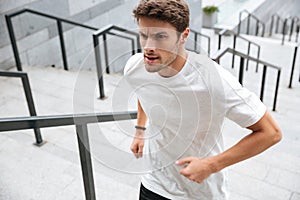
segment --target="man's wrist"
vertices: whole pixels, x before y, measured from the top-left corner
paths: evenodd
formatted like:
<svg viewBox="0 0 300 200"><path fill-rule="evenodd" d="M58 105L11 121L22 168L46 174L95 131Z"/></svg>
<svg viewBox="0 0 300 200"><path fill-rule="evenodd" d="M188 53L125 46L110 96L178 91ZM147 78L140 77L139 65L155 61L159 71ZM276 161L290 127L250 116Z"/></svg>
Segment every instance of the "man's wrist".
<svg viewBox="0 0 300 200"><path fill-rule="evenodd" d="M146 129L146 127L137 125L136 124L135 129L140 130L141 130L145 131Z"/></svg>
<svg viewBox="0 0 300 200"><path fill-rule="evenodd" d="M219 162L218 157L214 156L212 157L207 158L210 166L210 168L212 171L212 173L216 173L222 170L222 167L220 167L220 163Z"/></svg>

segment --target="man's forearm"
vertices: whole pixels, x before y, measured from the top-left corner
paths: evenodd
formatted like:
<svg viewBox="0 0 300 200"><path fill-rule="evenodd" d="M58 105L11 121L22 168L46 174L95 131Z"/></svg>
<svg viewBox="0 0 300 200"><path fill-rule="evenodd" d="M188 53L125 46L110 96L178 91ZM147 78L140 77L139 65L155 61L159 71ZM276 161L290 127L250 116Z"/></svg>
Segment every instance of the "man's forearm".
<svg viewBox="0 0 300 200"><path fill-rule="evenodd" d="M138 101L138 106L137 121L137 125L139 126L143 126L143 127L145 126L147 121L147 117L141 105L139 99Z"/></svg>
<svg viewBox="0 0 300 200"><path fill-rule="evenodd" d="M266 137L264 132L254 132L244 138L235 145L226 151L218 155L213 158L211 158L215 160L212 162L216 164L213 166L215 172L217 172L229 166L237 163L252 157L264 151L276 143L277 143L276 139L271 139L268 137Z"/></svg>
<svg viewBox="0 0 300 200"><path fill-rule="evenodd" d="M259 123L250 127L253 132L245 137L236 144L224 152L211 158L213 160L214 166L216 172L221 170L224 168L244 160L254 156L264 151L281 140L281 132L277 125L272 119L268 113L267 113Z"/></svg>

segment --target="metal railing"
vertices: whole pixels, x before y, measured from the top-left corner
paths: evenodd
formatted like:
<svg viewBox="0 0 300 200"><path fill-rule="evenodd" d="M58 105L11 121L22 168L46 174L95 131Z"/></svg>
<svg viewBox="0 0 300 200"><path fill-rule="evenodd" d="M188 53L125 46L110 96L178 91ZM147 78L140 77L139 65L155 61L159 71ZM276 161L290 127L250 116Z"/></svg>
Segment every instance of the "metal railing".
<svg viewBox="0 0 300 200"><path fill-rule="evenodd" d="M190 29L190 32L194 34L194 41L193 39L194 44L193 48L195 49L191 49L191 51L198 52L199 52L198 49L198 36L202 37L206 39L207 39L207 51L208 55L210 55L211 49L211 38L209 36L202 33L195 31L197 30Z"/></svg>
<svg viewBox="0 0 300 200"><path fill-rule="evenodd" d="M97 32L93 32L93 40L95 49L95 55L97 71L98 81L100 93L100 98L102 99L105 97L104 92L103 77L101 63L99 43L99 37L103 36L104 53L105 57L106 68L106 72L109 73L109 66L107 44L107 35L113 35L131 41L132 47L132 55L136 51L140 52L141 50L139 42L139 34L114 25L109 25L99 30L98 28L90 26L73 21L48 14L33 10L29 9L22 9L22 10L9 14L5 15L7 25L11 43L13 51L16 64L18 71L22 71L22 66L19 52L13 26L12 19L14 17L22 14L27 12L33 14L51 19L56 20L62 55L64 69L67 70L69 69L63 33L63 23L71 24L72 25L77 26L91 30ZM131 38L125 35L124 35L110 31L117 31L128 34L132 36L132 35L136 37L136 39ZM137 48L135 50L135 40Z"/></svg>
<svg viewBox="0 0 300 200"><path fill-rule="evenodd" d="M250 21L251 19L255 20L256 25L255 32L255 36L258 36L259 34L259 30L261 26L261 36L263 37L265 33L265 23L259 19L254 15L248 11L246 10L244 10L239 13L239 21L237 33L240 34L241 32L241 26L243 21L242 17L243 13L246 13L247 15L247 19L246 30L246 34L249 34L250 32Z"/></svg>
<svg viewBox="0 0 300 200"><path fill-rule="evenodd" d="M68 64L66 51L63 33L63 23L71 24L72 25L77 26L88 29L93 31L98 30L98 28L86 25L73 21L62 18L52 15L44 13L30 9L23 9L13 13L5 15L6 22L9 34L12 47L16 64L18 71L22 71L22 66L20 57L17 45L17 41L15 36L14 29L12 21L12 18L21 14L25 13L29 13L51 19L56 20L58 32L59 37L63 63L64 69L67 70L69 69Z"/></svg>
<svg viewBox="0 0 300 200"><path fill-rule="evenodd" d="M284 19L282 31L282 45L284 44L285 40L285 36L287 35L289 36L288 41L291 41L294 30L295 29L296 34L295 38L295 42L298 42L299 33L300 29L300 21L298 17L296 16L294 17L288 17ZM290 29L288 31L288 24L290 25Z"/></svg>
<svg viewBox="0 0 300 200"><path fill-rule="evenodd" d="M217 62L219 63L222 56L223 56L227 53L230 53L235 54L235 55L240 57L240 61L239 76L238 78L240 83L243 84L244 67L244 63L245 59L248 59L263 65L263 70L261 86L260 93L260 97L261 101L263 101L264 95L265 83L267 71L267 68L271 68L277 70L277 75L275 89L273 104L272 110L275 111L276 111L276 107L278 94L279 84L280 80L281 68L268 63L257 59L240 52L230 48L225 48L216 52L211 58Z"/></svg>
<svg viewBox="0 0 300 200"><path fill-rule="evenodd" d="M27 74L28 73L22 72L16 72L0 71L0 76L5 77L21 78L22 83L25 95L28 108L30 115L31 116L35 116L37 115L35 107L33 98L29 81ZM43 141L40 130L39 128L34 128L34 132L36 141L34 144L38 145L36 146L41 146L43 143Z"/></svg>
<svg viewBox="0 0 300 200"><path fill-rule="evenodd" d="M223 35L228 34L228 33L233 35L233 49L236 50L237 38L238 38L247 42L248 42L247 53L248 57L249 55L250 57L251 45L253 45L257 47L257 55L256 59L259 60L260 56L260 54L261 46L256 43L247 39L248 38L243 37L240 35L239 35L233 31L225 29L219 32L218 33L218 50L222 49L221 48L222 38ZM235 56L233 53L232 58L232 68L234 68L235 60ZM246 70L248 70L249 63L249 59L247 59L246 66ZM256 63L256 72L258 71L258 67L259 63L257 61Z"/></svg>
<svg viewBox="0 0 300 200"><path fill-rule="evenodd" d="M132 55L136 53L134 51L141 52L141 47L139 41L139 34L133 31L130 31L126 29L113 25L109 25L93 33L93 37L94 51L96 60L96 64L98 80L100 96L100 100L101 99L105 98L103 82L103 77L100 48L100 42L99 37L101 37L102 35L104 48L105 65L106 73L110 73L109 66L108 56L107 45L107 34L118 36L131 41ZM122 34L130 35L131 36L135 37L135 39L132 39L134 38L123 35L119 35L121 34L110 32L113 31L117 31L122 32ZM136 45L136 50L135 48Z"/></svg>
<svg viewBox="0 0 300 200"><path fill-rule="evenodd" d="M100 123L113 121L128 120L136 119L137 115L136 112L121 112L117 113L109 113L87 114L56 115L48 116L29 117L9 118L0 118L0 132L17 130L32 129L63 126L76 125L76 131L81 164L85 195L85 200L94 200L96 199L94 182L92 164L90 148L89 141L89 136L88 129L87 125L93 123Z"/></svg>
<svg viewBox="0 0 300 200"><path fill-rule="evenodd" d="M294 71L296 63L298 49L300 45L300 43L299 43L295 46L294 51L292 64L290 77L289 84L288 88L292 88L292 84L293 80ZM299 73L299 77L298 81L300 82L300 75Z"/></svg>
<svg viewBox="0 0 300 200"><path fill-rule="evenodd" d="M299 17L296 16L292 17L292 16L284 18L284 19L279 16L278 14L274 14L271 19L269 36L271 36L273 34L273 30L274 24L275 23L275 33L281 33L282 35L282 45L284 44L286 37L287 34L288 36L288 41L292 41L292 36L294 32L295 34L295 42L297 43L299 38L300 26L300 21ZM280 22L282 25L281 31L279 31L280 27ZM275 19L276 20L276 24L275 21Z"/></svg>
<svg viewBox="0 0 300 200"><path fill-rule="evenodd" d="M269 32L269 36L272 36L273 32L274 22L275 24L275 33L279 33L280 21L283 27L284 20L277 14L273 14L271 18L270 28ZM276 24L275 22L276 19Z"/></svg>

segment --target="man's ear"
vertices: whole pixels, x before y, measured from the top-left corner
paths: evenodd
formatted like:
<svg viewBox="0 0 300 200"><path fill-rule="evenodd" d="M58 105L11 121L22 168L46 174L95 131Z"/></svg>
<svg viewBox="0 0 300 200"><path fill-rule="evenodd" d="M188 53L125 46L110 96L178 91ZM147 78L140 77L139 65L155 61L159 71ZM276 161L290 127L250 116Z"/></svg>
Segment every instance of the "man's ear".
<svg viewBox="0 0 300 200"><path fill-rule="evenodd" d="M189 34L190 30L189 28L186 28L183 32L181 36L181 40L184 44L186 42Z"/></svg>

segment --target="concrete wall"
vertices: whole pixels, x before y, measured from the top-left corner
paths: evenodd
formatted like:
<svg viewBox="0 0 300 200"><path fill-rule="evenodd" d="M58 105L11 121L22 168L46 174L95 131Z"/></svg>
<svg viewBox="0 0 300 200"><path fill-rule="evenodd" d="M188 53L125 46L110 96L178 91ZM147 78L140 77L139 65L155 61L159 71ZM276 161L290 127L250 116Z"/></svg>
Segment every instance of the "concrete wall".
<svg viewBox="0 0 300 200"><path fill-rule="evenodd" d="M138 0L47 0L14 0L12 1L0 1L0 69L6 69L15 66L13 55L6 25L4 15L14 12L23 8L28 8L40 11L86 24L97 28L101 28L109 24L113 24L135 30L138 28L132 16L132 10L138 2ZM23 66L30 65L49 66L49 65L61 67L62 63L59 40L57 36L57 30L55 21L28 13L26 13L13 18L13 23ZM66 44L69 65L71 69L83 67L89 69L95 69L95 62L92 41L92 35L93 31L64 24L64 36ZM109 37L109 43L108 41L110 64L116 71L122 70L125 61L131 56L131 43L126 40L114 37ZM201 31L201 0L188 0L191 10L192 21L190 26L197 30Z"/></svg>
<svg viewBox="0 0 300 200"><path fill-rule="evenodd" d="M29 8L61 17L70 19L84 23L124 3L124 0L91 0L89 1L83 0L14 0L12 1L1 1L0 12L0 68L7 68L15 65L12 52L4 15L17 11L23 8ZM59 45L59 41L57 37L57 32L55 20L50 20L46 18L27 13L12 18L14 27L22 62L23 65L61 65L61 58ZM71 32L67 31L65 37L68 45L68 53L72 54L81 50L82 48L78 42L73 42L73 36L78 35L81 30L76 30ZM64 25L65 30L68 30L72 27ZM101 23L99 24L93 24L93 26L100 27Z"/></svg>

